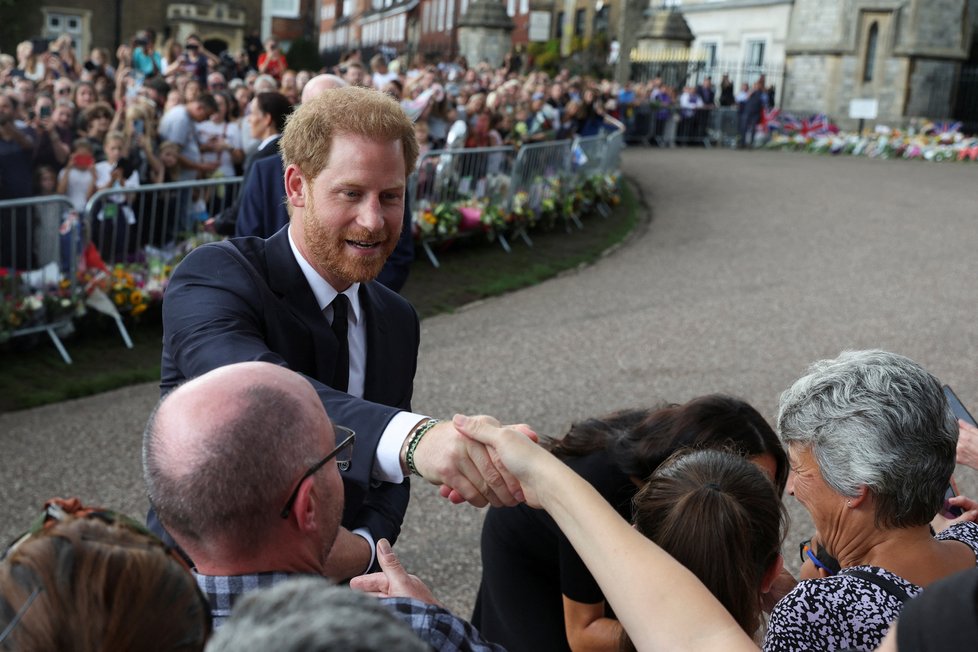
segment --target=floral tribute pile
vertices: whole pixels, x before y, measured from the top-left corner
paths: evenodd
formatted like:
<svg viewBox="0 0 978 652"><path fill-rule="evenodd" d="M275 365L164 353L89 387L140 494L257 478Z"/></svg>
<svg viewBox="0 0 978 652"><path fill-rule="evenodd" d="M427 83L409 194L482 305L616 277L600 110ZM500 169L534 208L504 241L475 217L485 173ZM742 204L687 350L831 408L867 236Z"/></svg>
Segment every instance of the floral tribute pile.
<svg viewBox="0 0 978 652"><path fill-rule="evenodd" d="M93 244L88 244L79 256L74 276L63 274L53 262L50 270L22 271L0 268L0 344L17 334L52 325L65 325L93 311L135 320L160 303L171 273L176 264L195 247L217 237L204 234L190 239L168 251L148 250L137 260L111 265L106 264Z"/></svg>
<svg viewBox="0 0 978 652"><path fill-rule="evenodd" d="M505 196L499 199L465 197L452 201L444 201L432 204L423 200L419 201L415 217L415 238L420 241L442 241L473 233L483 233L492 241L497 235L538 228L551 229L561 220L580 218L594 211L617 205L619 201L619 177L616 173L596 175L572 181L563 180L559 177L537 177L527 187L516 190L508 201Z"/></svg>
<svg viewBox="0 0 978 652"><path fill-rule="evenodd" d="M952 161L978 161L978 136L968 136L962 133L960 122L911 121L906 129L897 129L879 125L872 133L852 133L842 132L824 116L813 116L807 120L802 121L790 117L782 117L776 127L772 127L765 148L789 151L802 151L820 154L847 155L883 159L899 159L937 162Z"/></svg>

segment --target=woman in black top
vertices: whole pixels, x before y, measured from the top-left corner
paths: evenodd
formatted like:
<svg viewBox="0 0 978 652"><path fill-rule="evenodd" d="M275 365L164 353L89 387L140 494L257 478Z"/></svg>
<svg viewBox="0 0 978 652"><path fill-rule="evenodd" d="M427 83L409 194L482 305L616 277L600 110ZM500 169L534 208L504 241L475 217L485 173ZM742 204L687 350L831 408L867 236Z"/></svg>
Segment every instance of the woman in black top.
<svg viewBox="0 0 978 652"><path fill-rule="evenodd" d="M490 508L484 523L481 542L483 573L472 621L487 640L504 645L510 652L548 650L598 649L617 650L621 629L606 607L603 594L577 554L547 513L521 505L509 508ZM673 405L655 410L628 410L574 424L564 438L551 444L551 451L587 481L627 520L631 520L631 500L644 480L675 451L686 448L732 447L767 469L781 491L787 480L787 459L773 430L756 410L742 400L710 394L681 405Z"/></svg>

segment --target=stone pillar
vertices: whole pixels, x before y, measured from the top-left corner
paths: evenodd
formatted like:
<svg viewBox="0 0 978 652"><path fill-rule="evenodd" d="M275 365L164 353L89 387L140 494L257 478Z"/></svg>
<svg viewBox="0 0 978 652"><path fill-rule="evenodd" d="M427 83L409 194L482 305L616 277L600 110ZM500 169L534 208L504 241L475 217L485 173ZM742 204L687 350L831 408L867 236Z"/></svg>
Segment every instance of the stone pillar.
<svg viewBox="0 0 978 652"><path fill-rule="evenodd" d="M493 68L501 66L505 56L512 48L512 39L511 35L514 25L506 10L506 6L499 0L476 0L469 4L467 11L458 23L458 44L460 54L465 57L470 67L486 60Z"/></svg>
<svg viewBox="0 0 978 652"><path fill-rule="evenodd" d="M619 46L619 55L615 70L615 80L622 84L629 80L631 72L630 67L630 56L632 49L636 47L636 37L643 23L648 6L647 0L623 0L619 10L617 31Z"/></svg>

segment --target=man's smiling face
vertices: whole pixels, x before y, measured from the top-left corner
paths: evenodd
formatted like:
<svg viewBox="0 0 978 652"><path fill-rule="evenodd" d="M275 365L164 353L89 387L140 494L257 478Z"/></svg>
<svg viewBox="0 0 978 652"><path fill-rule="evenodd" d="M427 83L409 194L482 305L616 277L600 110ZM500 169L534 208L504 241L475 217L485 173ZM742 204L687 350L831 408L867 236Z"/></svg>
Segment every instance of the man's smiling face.
<svg viewBox="0 0 978 652"><path fill-rule="evenodd" d="M297 214L293 220L292 236L298 249L323 278L338 291L343 291L355 282L364 282L375 278L396 246L401 232L403 216L406 169L402 142L398 140L385 141L349 134L337 134L333 139L327 164L312 182L302 179L303 188L301 204L292 203Z"/></svg>

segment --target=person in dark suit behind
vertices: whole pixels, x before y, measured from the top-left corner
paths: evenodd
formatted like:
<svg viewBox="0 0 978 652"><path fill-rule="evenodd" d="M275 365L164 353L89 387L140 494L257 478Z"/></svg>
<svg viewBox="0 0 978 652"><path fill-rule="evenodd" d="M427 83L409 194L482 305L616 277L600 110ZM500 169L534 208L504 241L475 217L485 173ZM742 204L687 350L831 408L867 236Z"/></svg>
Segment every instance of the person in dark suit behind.
<svg viewBox="0 0 978 652"><path fill-rule="evenodd" d="M241 193L240 207L237 212L234 233L238 236L254 236L268 238L290 221L285 201L284 172L281 154L276 150L266 158L255 162L251 176L246 176ZM414 255L410 208L406 200L401 231L397 246L376 280L398 293L406 281ZM310 79L303 88L302 102L306 103L327 89L347 87L347 83L336 75L324 74Z"/></svg>
<svg viewBox="0 0 978 652"><path fill-rule="evenodd" d="M243 166L243 186L232 205L213 218L208 220L205 227L221 235L233 235L245 188L256 163L266 158L275 157L279 162L279 171L281 166L278 154L278 141L284 128L286 119L292 109L292 105L285 96L277 92L265 92L257 95L251 102L248 122L252 137L260 142L258 147L246 157Z"/></svg>
<svg viewBox="0 0 978 652"><path fill-rule="evenodd" d="M763 82L759 80L755 83L752 91L745 101L743 110L740 116L740 139L739 143L740 147L754 147L755 133L757 126L760 122L764 108L764 91Z"/></svg>
<svg viewBox="0 0 978 652"><path fill-rule="evenodd" d="M418 147L412 124L396 101L376 90L347 88L323 94L298 108L289 120L280 144L285 168L285 185L291 217L290 224L266 240L245 236L196 248L176 267L163 300L164 335L161 388L164 394L185 380L235 362L259 360L283 365L304 375L314 387L331 417L358 432L353 462L344 474L346 498L334 577L349 577L370 567L377 539L395 540L407 506L409 487L405 477L413 472L438 485L455 502L466 500L476 505L514 505L520 490L506 469L496 469L483 446L459 434L452 423L444 423L410 411L420 332L418 317L410 303L374 280L396 245L401 228L406 180L416 162Z"/></svg>

